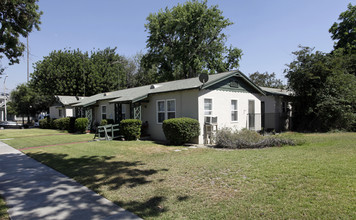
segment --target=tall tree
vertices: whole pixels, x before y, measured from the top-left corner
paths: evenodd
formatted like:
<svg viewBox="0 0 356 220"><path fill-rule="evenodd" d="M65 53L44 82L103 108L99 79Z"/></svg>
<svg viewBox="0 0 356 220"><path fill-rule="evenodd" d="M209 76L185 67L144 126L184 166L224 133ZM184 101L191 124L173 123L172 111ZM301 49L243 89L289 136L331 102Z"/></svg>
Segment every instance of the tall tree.
<svg viewBox="0 0 356 220"><path fill-rule="evenodd" d="M326 54L319 51L313 52L313 48L305 47L301 47L300 51L292 52L297 58L287 65L286 74L289 87L293 90L295 95L293 102L294 106L295 118L299 125L299 129L317 131L326 131L334 129L345 129L350 130L355 129L356 117L356 76L348 72L347 68L343 65L344 55L339 53Z"/></svg>
<svg viewBox="0 0 356 220"><path fill-rule="evenodd" d="M346 51L351 50L355 53L356 53L356 5L353 6L350 2L347 7L348 7L348 9L340 14L339 18L337 19L341 21L339 23L335 22L329 30L329 31L332 35L332 39L336 41L334 47L335 49L342 48L346 49Z"/></svg>
<svg viewBox="0 0 356 220"><path fill-rule="evenodd" d="M270 73L267 72L263 73L259 73L258 71L249 76L252 82L259 86L274 88L281 88L281 89L285 87L281 79L277 79L275 73L268 74Z"/></svg>
<svg viewBox="0 0 356 220"><path fill-rule="evenodd" d="M240 49L232 47L225 46L227 37L222 31L227 27L233 24L229 19L224 18L222 11L218 9L218 6L214 6L208 7L206 0L202 2L194 0L189 1L184 4L179 4L171 9L167 8L147 17L148 23L144 26L149 35L147 41L148 52L143 58L144 66L149 68L155 65L158 69L157 74L158 81L166 81L170 80L194 77L203 72L213 73L225 71L238 67L238 63L242 53Z"/></svg>
<svg viewBox="0 0 356 220"><path fill-rule="evenodd" d="M116 53L116 48L113 49L107 48L103 50L92 51L91 54L77 50L53 51L41 61L35 63L30 84L32 88L34 88L44 94L53 95L65 95L88 96L103 92L126 88L126 72L125 68L126 58L121 56Z"/></svg>
<svg viewBox="0 0 356 220"><path fill-rule="evenodd" d="M25 46L19 39L20 36L27 37L30 32L32 32L34 26L38 30L39 30L41 12L37 4L38 0L0 0L0 21L1 25L0 29L0 60L3 56L1 54L4 54L8 59L10 63L9 64L19 63L19 58L22 54L25 48Z"/></svg>

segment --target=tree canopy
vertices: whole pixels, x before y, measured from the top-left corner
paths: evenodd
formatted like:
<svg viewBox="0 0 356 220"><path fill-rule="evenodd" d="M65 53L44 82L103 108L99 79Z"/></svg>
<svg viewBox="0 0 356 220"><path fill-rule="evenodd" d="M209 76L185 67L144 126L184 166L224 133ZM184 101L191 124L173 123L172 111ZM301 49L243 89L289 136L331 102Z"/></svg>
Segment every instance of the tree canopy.
<svg viewBox="0 0 356 220"><path fill-rule="evenodd" d="M25 46L19 39L20 36L27 37L30 32L32 32L34 26L38 31L40 23L40 17L43 13L39 10L39 6L35 3L39 0L0 0L0 25L1 23L0 32L0 59L5 55L8 59L11 64L18 63L21 56L25 48Z"/></svg>
<svg viewBox="0 0 356 220"><path fill-rule="evenodd" d="M285 71L289 87L293 90L295 95L293 101L295 118L298 123L298 129L314 131L326 131L334 129L345 129L350 130L355 129L356 117L356 76L348 72L347 68L343 65L346 54L338 53L327 54L319 51L313 52L314 48L304 47L300 47L299 51L293 52L296 58L288 65Z"/></svg>
<svg viewBox="0 0 356 220"><path fill-rule="evenodd" d="M285 86L282 81L281 79L277 79L275 73L268 74L270 73L267 72L263 73L259 73L258 71L249 76L250 80L256 84L256 85L265 87L276 88L284 88Z"/></svg>
<svg viewBox="0 0 356 220"><path fill-rule="evenodd" d="M113 49L107 48L103 50L92 51L90 54L87 52L83 52L78 49L76 50L61 50L52 52L42 60L34 64L34 71L31 76L32 78L30 82L31 87L44 94L55 95L90 96L99 93L126 88L127 88L127 75L128 61L125 57L121 56L116 53L116 48Z"/></svg>
<svg viewBox="0 0 356 220"><path fill-rule="evenodd" d="M222 32L225 28L233 24L230 20L225 18L217 6L208 7L207 1L201 2L194 0L183 4L179 4L171 9L167 8L156 13L151 13L147 18L148 23L145 26L148 33L147 46L148 50L147 54L143 57L143 61L146 68L157 67L156 77L158 81L166 81L178 79L194 77L203 72L213 73L226 71L238 67L238 63L242 53L240 49L225 45L227 39L226 35Z"/></svg>
<svg viewBox="0 0 356 220"><path fill-rule="evenodd" d="M335 49L344 48L346 51L351 50L356 53L356 5L353 6L350 2L348 5L348 9L344 12L341 13L338 19L340 21L339 23L335 22L328 31L332 34L332 39L336 41L334 47Z"/></svg>

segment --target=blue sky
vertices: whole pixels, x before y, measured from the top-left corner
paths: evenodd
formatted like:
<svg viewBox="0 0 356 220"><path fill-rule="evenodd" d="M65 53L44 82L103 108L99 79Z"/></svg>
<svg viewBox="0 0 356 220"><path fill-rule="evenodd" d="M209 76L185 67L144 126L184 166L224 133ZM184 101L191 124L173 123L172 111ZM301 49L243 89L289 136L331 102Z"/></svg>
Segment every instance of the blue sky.
<svg viewBox="0 0 356 220"><path fill-rule="evenodd" d="M228 36L228 44L244 50L239 69L247 75L256 71L263 72L276 73L277 77L283 79L285 66L293 60L292 52L298 50L298 45L309 46L328 53L332 48L333 42L328 31L331 26L338 18L339 14L347 9L347 4L351 2L354 6L355 1L345 0L271 0L267 1L261 0L208 0L209 5L218 5L224 16L234 23L224 31ZM186 1L162 0L73 0L53 0L47 1L43 0L38 3L43 12L41 30L32 32L29 37L30 45L30 72L33 72L32 65L46 56L52 51L67 48L89 51L94 49L104 49L108 47L117 47L117 52L121 55L132 56L141 51L145 52L147 35L144 26L148 14L157 12L163 8L173 6ZM6 82L7 92L15 88L18 84L26 82L27 78L26 57L22 57L19 64L8 66L6 60L2 59L2 65L6 67L5 73L9 76Z"/></svg>

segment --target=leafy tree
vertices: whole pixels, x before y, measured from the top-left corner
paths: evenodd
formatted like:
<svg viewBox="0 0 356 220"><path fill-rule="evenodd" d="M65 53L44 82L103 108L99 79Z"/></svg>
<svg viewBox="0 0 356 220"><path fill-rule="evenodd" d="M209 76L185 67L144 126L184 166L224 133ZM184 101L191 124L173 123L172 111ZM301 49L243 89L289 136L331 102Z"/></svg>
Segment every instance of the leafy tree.
<svg viewBox="0 0 356 220"><path fill-rule="evenodd" d="M353 6L350 2L348 5L348 9L344 12L341 13L338 19L340 21L339 23L335 22L329 30L329 31L332 35L332 39L337 41L334 46L335 49L342 48L346 49L347 51L352 50L354 54L356 51L356 5Z"/></svg>
<svg viewBox="0 0 356 220"><path fill-rule="evenodd" d="M286 67L289 67L285 70L288 81L289 87L293 90L295 95L293 100L295 117L299 129L317 131L326 131L334 129L345 129L350 130L355 128L356 118L356 76L349 73L343 64L345 55L341 53L326 54L319 51L313 52L314 48L304 47L300 47L301 49L293 53L297 58Z"/></svg>
<svg viewBox="0 0 356 220"><path fill-rule="evenodd" d="M179 4L171 9L167 8L154 14L150 14L147 18L148 23L144 26L149 35L147 42L148 53L143 58L143 63L145 67L150 69L154 65L157 69L156 77L158 81L166 81L178 79L194 77L203 72L213 73L225 71L238 67L238 63L242 53L240 49L232 47L225 46L227 36L221 31L225 28L233 24L229 19L224 18L222 11L218 9L218 6L214 6L208 7L207 1L201 2L195 0L189 1L184 4Z"/></svg>
<svg viewBox="0 0 356 220"><path fill-rule="evenodd" d="M21 84L16 87L16 89L11 92L11 104L10 106L14 109L12 110L18 114L18 115L30 117L43 111L47 111L48 109L49 104L53 101L52 97L44 95L38 93L27 84Z"/></svg>
<svg viewBox="0 0 356 220"><path fill-rule="evenodd" d="M270 74L267 72L263 73L259 73L258 71L249 76L252 82L259 86L274 88L284 88L285 86L282 81L281 79L277 79L274 72Z"/></svg>
<svg viewBox="0 0 356 220"><path fill-rule="evenodd" d="M2 0L0 3L0 21L1 25L0 29L0 58L4 57L1 54L4 54L9 60L10 64L19 63L19 58L22 54L25 48L24 44L20 42L19 38L20 36L27 37L30 32L32 32L34 26L38 31L40 23L40 17L43 13L39 10L39 6L35 3L39 0Z"/></svg>
<svg viewBox="0 0 356 220"><path fill-rule="evenodd" d="M115 52L116 48L113 49L107 48L104 50L92 51L91 54L77 50L53 51L41 61L35 63L32 75L32 79L30 83L32 87L44 94L53 95L65 95L88 96L103 92L126 88L126 70L125 68L126 58L119 55Z"/></svg>

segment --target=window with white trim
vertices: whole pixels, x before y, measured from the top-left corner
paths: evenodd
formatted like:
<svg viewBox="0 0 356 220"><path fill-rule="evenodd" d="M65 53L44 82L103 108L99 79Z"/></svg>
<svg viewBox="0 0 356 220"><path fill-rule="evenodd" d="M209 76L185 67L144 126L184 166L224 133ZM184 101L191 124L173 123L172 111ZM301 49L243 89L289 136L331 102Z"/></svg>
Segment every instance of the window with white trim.
<svg viewBox="0 0 356 220"><path fill-rule="evenodd" d="M102 120L107 118L107 116L106 105L102 105L101 108L101 118Z"/></svg>
<svg viewBox="0 0 356 220"><path fill-rule="evenodd" d="M58 114L60 119L62 116L62 109L58 109Z"/></svg>
<svg viewBox="0 0 356 220"><path fill-rule="evenodd" d="M171 99L169 100L158 100L157 103L157 123L164 123L162 122L166 119L175 118L176 116L176 101L175 99Z"/></svg>
<svg viewBox="0 0 356 220"><path fill-rule="evenodd" d="M212 115L212 99L204 99L204 115Z"/></svg>
<svg viewBox="0 0 356 220"><path fill-rule="evenodd" d="M160 100L158 101L157 102L157 123L162 123L165 119L165 102L164 100Z"/></svg>
<svg viewBox="0 0 356 220"><path fill-rule="evenodd" d="M231 100L231 121L233 122L237 122L238 120L238 101L236 100Z"/></svg>
<svg viewBox="0 0 356 220"><path fill-rule="evenodd" d="M174 118L175 118L176 112L176 105L175 100L168 100L166 101L167 105L167 119Z"/></svg>

